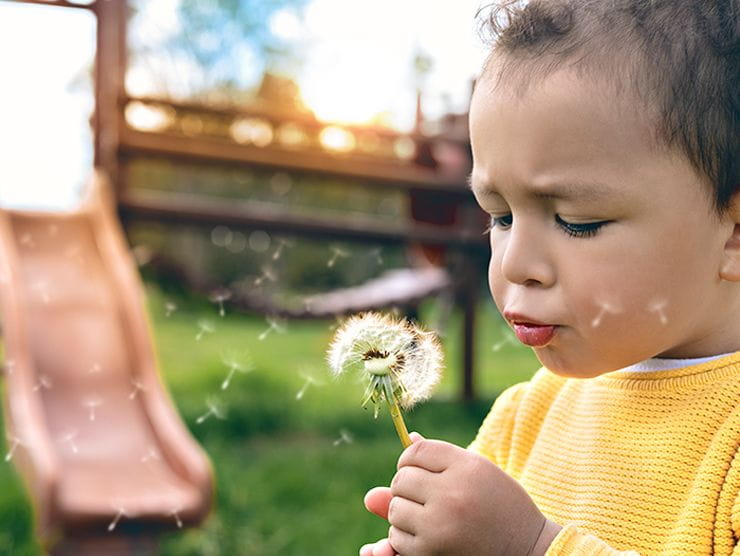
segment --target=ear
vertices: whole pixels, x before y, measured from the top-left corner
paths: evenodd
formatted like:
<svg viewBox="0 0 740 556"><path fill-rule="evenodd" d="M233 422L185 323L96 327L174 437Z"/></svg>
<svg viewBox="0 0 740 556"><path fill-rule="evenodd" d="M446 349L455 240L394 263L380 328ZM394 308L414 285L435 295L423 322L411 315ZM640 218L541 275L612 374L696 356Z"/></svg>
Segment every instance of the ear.
<svg viewBox="0 0 740 556"><path fill-rule="evenodd" d="M723 252L722 260L719 274L720 278L729 281L740 282L740 191L737 191L731 199L730 205L727 212L726 217L734 225L730 235L726 241Z"/></svg>

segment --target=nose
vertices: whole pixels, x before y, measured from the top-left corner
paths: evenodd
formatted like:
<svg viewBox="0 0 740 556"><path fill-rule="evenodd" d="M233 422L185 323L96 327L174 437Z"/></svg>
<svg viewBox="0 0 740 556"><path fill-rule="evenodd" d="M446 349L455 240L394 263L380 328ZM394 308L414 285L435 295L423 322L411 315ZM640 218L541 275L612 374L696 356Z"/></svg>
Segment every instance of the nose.
<svg viewBox="0 0 740 556"><path fill-rule="evenodd" d="M500 236L500 241L492 242L491 272L496 273L509 282L520 285L547 287L553 286L555 280L555 271L545 237L545 230L538 229L535 224L528 225L526 221L515 221L507 231ZM495 275L491 275L491 279L495 280Z"/></svg>

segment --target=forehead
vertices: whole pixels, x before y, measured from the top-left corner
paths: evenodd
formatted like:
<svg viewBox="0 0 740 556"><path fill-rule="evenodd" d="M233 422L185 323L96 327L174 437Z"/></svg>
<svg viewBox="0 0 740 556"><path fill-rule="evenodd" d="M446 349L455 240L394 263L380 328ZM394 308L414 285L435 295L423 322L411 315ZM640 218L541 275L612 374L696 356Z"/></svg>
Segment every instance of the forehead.
<svg viewBox="0 0 740 556"><path fill-rule="evenodd" d="M645 168L652 158L661 156L654 140L651 121L636 105L629 95L620 96L611 85L582 77L571 71L560 70L522 86L520 75L507 80L508 71L500 74L490 67L476 87L470 110L470 129L474 163L473 178L474 184L507 182L528 184L535 187L555 182L567 184L603 183L607 187L620 187L633 182L637 171Z"/></svg>

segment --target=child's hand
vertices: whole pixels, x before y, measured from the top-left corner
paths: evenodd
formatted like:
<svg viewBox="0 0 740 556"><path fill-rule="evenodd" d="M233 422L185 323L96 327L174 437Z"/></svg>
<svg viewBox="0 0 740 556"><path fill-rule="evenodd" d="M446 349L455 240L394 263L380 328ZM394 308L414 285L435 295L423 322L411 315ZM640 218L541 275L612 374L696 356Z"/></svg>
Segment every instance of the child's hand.
<svg viewBox="0 0 740 556"><path fill-rule="evenodd" d="M371 549L365 548L365 554L376 556L392 555L394 550L402 555L424 556L428 555L529 554L534 547L547 521L521 486L507 474L483 457L462 448L440 441L415 439L414 444L403 452L398 463L398 471L392 482L389 494L383 489L373 489L366 498L368 509L382 516L385 512L391 525L389 539L392 549L387 546L387 541L380 541ZM551 523L547 530L549 535L557 531L557 526Z"/></svg>
<svg viewBox="0 0 740 556"><path fill-rule="evenodd" d="M388 510L389 504L392 498L391 489L387 487L376 487L367 492L364 501L366 508L373 513L384 519L388 518ZM382 539L374 543L366 544L360 550L360 556L395 556L396 552L390 544L388 539ZM417 441L414 437L415 433L411 433L412 440Z"/></svg>

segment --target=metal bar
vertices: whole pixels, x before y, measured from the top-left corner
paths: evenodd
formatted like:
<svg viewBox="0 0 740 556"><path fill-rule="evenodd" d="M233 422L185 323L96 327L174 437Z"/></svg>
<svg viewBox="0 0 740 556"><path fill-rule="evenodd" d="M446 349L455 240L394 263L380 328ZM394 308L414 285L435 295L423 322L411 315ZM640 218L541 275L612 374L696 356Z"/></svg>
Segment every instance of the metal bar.
<svg viewBox="0 0 740 556"><path fill-rule="evenodd" d="M394 223L384 222L370 216L320 215L304 215L276 206L265 203L253 203L228 199L215 199L202 196L146 191L126 191L119 200L119 209L124 219L142 219L184 224L209 225L223 225L288 233L298 235L335 238L358 241L372 241L382 243L402 243L412 241L485 251L487 247L486 238L478 234L473 234L453 228L446 228L420 223Z"/></svg>

